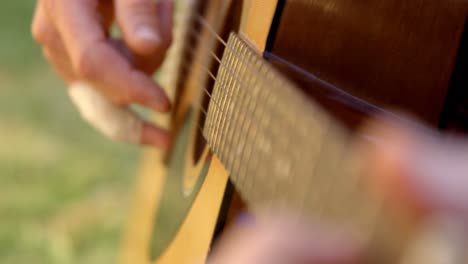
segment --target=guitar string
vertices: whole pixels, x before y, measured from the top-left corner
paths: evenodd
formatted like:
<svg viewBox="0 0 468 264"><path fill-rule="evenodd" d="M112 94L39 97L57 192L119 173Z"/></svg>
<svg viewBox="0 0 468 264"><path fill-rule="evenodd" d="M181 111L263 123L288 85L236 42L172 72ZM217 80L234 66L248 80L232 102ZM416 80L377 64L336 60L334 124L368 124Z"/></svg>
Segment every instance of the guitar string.
<svg viewBox="0 0 468 264"><path fill-rule="evenodd" d="M213 79L217 83L217 79L214 75L208 68L207 66L203 64L196 60L193 60L197 63L196 67L197 66L203 67L206 72L208 73L209 77ZM207 90L208 89L202 89L206 94L210 99L211 97L213 104L214 102L215 107L225 114L223 109L218 103ZM225 65L223 65L221 61L213 52L208 50L209 55L211 55L215 61L219 63L218 67L225 67ZM200 32L195 31L191 30L189 34L189 35L194 37L199 40L200 38ZM187 45L186 49L187 48L191 54L193 56L195 51L196 52L195 48L190 46L191 45ZM200 108L205 116L209 115L208 114L206 110L203 106L199 105ZM231 50L228 50L233 53L235 52L237 56L235 57L239 57L236 51L232 49L228 46L226 46L226 48ZM231 77L238 79L237 75L234 75L230 69L226 69L230 72ZM224 45L227 45L222 41L220 40L218 36L217 37L218 42ZM204 135L203 131L203 128L202 128L199 123L198 128ZM242 176L246 171L247 170L243 170L238 176ZM199 78L198 79L198 80L202 86L203 79ZM246 64L244 60L241 60L244 65ZM190 64L186 64L185 67L191 66ZM250 122L248 127L250 130L250 127L251 123ZM321 150L323 149L319 148L319 152L323 151ZM244 91L243 95L247 94ZM206 49L204 46L201 48ZM244 180L245 181L245 177L242 177ZM206 22L202 24L206 25ZM252 66L249 63L248 66ZM200 77L202 76L198 75L196 76ZM210 32L213 34L212 30ZM287 146L287 141L285 143ZM240 183L238 184L244 184L242 183L238 182ZM288 147L286 146L281 146L284 147ZM250 185L254 183L250 182L251 183ZM284 144L279 144L282 145Z"/></svg>
<svg viewBox="0 0 468 264"><path fill-rule="evenodd" d="M213 51L207 50L207 47L202 47L205 53L204 55L208 55L218 63L218 67L222 67L229 72L229 76L235 79L240 83L246 82L238 76L230 69L224 65L223 65L222 61ZM213 102L215 107L219 110L224 114L227 114L217 100L214 99L212 95L204 86L203 82L205 81L201 75L196 75L199 83L197 88L202 91L210 98L210 102ZM196 60L192 60L197 65L194 67L201 67L204 71L214 82L219 84L217 77L211 71L208 66ZM235 57L243 62L243 65L255 70L251 65L246 63L241 58L237 52L230 47L226 46ZM197 51L195 47L186 44L184 51L189 51L193 55ZM208 114L208 109L204 108L201 104L196 105L201 109L206 118ZM200 37L200 33L191 29L190 35ZM185 70L194 65L188 63L182 66L181 70ZM222 40L218 35L216 38L221 45L228 45L223 41L219 41ZM192 67L189 71L194 71ZM199 102L202 100L196 100ZM214 33L210 31L212 34Z"/></svg>
<svg viewBox="0 0 468 264"><path fill-rule="evenodd" d="M228 51L232 55L243 65L247 65L248 68L252 69L256 72L263 73L263 71L259 71L250 64L245 62L245 59L234 49L227 45L227 43L223 41L221 37L214 33L214 31L211 27L208 33L211 35L216 37L214 40L223 45ZM225 119L226 114L222 106L220 106L218 101L214 99L207 89L203 88L205 80L204 81L201 75L196 75L199 83L199 88L210 98L213 103L213 106L220 110L223 114ZM220 58L210 50L207 50L207 46L200 45L204 50L205 56L207 52L218 64L219 68L225 68ZM206 72L208 73L209 77L219 85L215 76L208 68L206 65L196 60L193 60L197 63L196 67L197 66L203 67ZM244 83L244 80L239 78L236 73L235 75L230 68L226 68L229 73L229 77L233 77L238 83ZM243 118L243 125L244 131L250 131L253 122L249 122L245 127L245 122L247 118ZM208 116L208 111L200 103L196 105L198 106L205 117ZM201 31L200 33L192 29L190 31L190 35L198 39L199 40ZM187 44L186 47L192 55L196 52L195 48ZM208 23L203 21L205 20L199 16L198 19L204 22L203 25L206 27L210 27ZM198 130L202 132L202 134L206 136L203 129L199 123L198 126ZM270 130L267 129L262 132L266 136L271 134ZM240 96L245 97L247 93L241 90ZM181 70L192 65L189 64L185 64ZM251 77L255 82L259 81L251 76L254 74L250 74ZM233 139L228 141L231 142L231 147L234 141ZM285 144L279 144L279 147L288 147L286 146L281 146ZM241 171L239 176L246 172L245 171ZM254 104L253 110L256 110L256 104ZM270 110L270 112L276 112L277 109L274 109L274 111ZM241 151L244 151L245 147L244 145ZM231 96L228 100L232 100ZM239 161L234 165L238 165ZM211 38L210 40L213 40L212 36ZM193 71L193 68L189 70ZM197 102L200 102L198 99Z"/></svg>
<svg viewBox="0 0 468 264"><path fill-rule="evenodd" d="M208 90L209 89L204 88L204 81L203 76L199 75L195 75L197 78L197 89L203 91L210 99L210 103L213 102L213 106L217 108L225 117L228 113L225 111L224 107L220 105L220 102L213 97ZM224 65L221 60L214 53L210 51L211 55L219 64L218 66L226 71L227 70L229 75L228 77L234 78L238 83L249 84L243 79L242 79L229 68ZM206 65L198 61L194 60L195 64L195 67L202 67L205 73L207 73L209 77L219 85L224 88L227 86L221 86L214 74L210 71ZM197 102L196 106L199 107L205 117L209 116L208 115L208 109L202 106L201 100L194 100ZM194 54L197 50L194 49L194 47L187 45L188 51ZM239 96L244 96L248 93L244 89L240 89ZM187 69L193 65L189 64L185 64L182 68L182 70ZM269 110L275 114L278 112L276 108L274 108ZM270 130L266 130L265 135L272 136ZM231 97L227 100L233 100L231 95L225 95ZM192 66L189 71L195 71ZM249 68L252 68L252 65L248 64ZM198 128L202 131L204 130L201 127ZM245 85L240 85L241 87L245 87ZM280 145L284 148L283 144Z"/></svg>
<svg viewBox="0 0 468 264"><path fill-rule="evenodd" d="M223 45L231 52L235 55L236 58L241 58L240 60L242 64L246 65L250 68L252 68L250 64L246 63L244 59L237 53L237 51L228 46L226 42L219 36L217 34L205 19L198 14L197 19L202 25L208 28L211 35L215 36L216 40ZM226 114L223 109L219 104L217 100L214 99L207 89L202 89L211 100L214 106L221 111L224 115ZM213 73L208 69L206 65L203 64L198 61L194 60L199 66L203 67L208 74L210 78L217 82L217 79ZM209 50L207 50L213 58L215 60L219 63L219 67L225 67L215 53ZM191 29L189 35L194 37L199 40L201 31L195 31ZM244 80L239 80L238 76L232 73L231 69L227 69L231 73L230 76L233 77L242 83ZM207 111L201 104L199 106L205 116L209 115ZM188 44L187 47L192 54L193 55L196 50ZM203 80L199 78L200 86L202 86ZM283 143L278 147L285 147ZM203 130L199 125L199 129L203 132ZM242 94L243 95L247 94L244 91ZM185 67L191 66L186 64ZM256 68L253 69L258 72ZM207 47L201 47L205 49ZM287 140L285 143L287 146ZM266 131L268 134L269 130Z"/></svg>
<svg viewBox="0 0 468 264"><path fill-rule="evenodd" d="M215 60L218 64L219 69L223 68L228 71L228 76L233 78L240 83L244 83L244 80L238 78L239 77L223 64L221 59L212 51L207 49L207 46L199 45L206 50L204 55L210 55L214 61L209 61L211 62L206 65L196 60L192 60L196 63L197 67L202 67L210 78L219 85L218 79L216 77L208 68L208 64L212 66ZM241 56L239 56L238 52L230 47L212 28L201 16L198 16L198 20L200 20L201 24L208 28L210 33L214 36L218 44L222 44L234 57L240 61L242 65L246 66L251 69L258 73L260 72L250 64L245 62L245 59ZM213 98L212 94L205 88L207 79L202 79L202 75L196 75L198 83L198 89L203 91L211 100L210 100L217 109L224 114L226 114L222 106L220 106L218 101ZM203 107L201 103L201 100L197 100L198 104L197 105L206 118L208 115L208 110ZM202 32L198 32L193 29L190 30L190 35L195 36L198 40ZM191 54L197 51L194 46L186 45L184 50L188 49ZM204 130L199 123L197 127L203 135L205 135ZM247 172L247 169L245 169L239 176L241 176ZM192 66L191 64L186 64L181 67L187 67ZM195 71L192 67L189 71ZM267 128L266 133L270 132ZM250 185L254 182L249 181ZM244 91L243 95L247 94ZM245 182L245 176L244 179Z"/></svg>
<svg viewBox="0 0 468 264"><path fill-rule="evenodd" d="M209 24L200 16L198 16L198 20L206 27L209 28L209 32L216 37L216 40L223 45L238 59L245 65L257 72L259 72L256 68L252 68L252 65L245 63L244 57L239 56L238 52L227 45L227 43L223 41L221 37L217 35ZM224 108L219 105L218 101L213 99L211 94L210 94L207 89L202 89L206 94L213 102L215 107L221 111L224 115L226 114L223 109ZM207 67L207 66L195 60L199 66L203 67L210 77L217 83L217 79L211 71ZM225 67L217 56L213 52L208 50L209 55L210 55L218 62L220 67ZM192 29L189 36L193 36L199 39L200 37L200 32L195 31ZM236 74L232 73L231 69L227 68L230 73L230 77L234 77L237 81L244 82L244 80L240 80ZM198 105L206 117L208 115L207 111L202 105ZM189 45L187 47L192 54L197 51ZM198 128L204 135L203 129L199 123ZM267 130L263 132L266 134L270 134L270 132L267 128ZM200 86L202 85L203 80L199 78ZM281 146L285 144L280 144L279 147L288 147L286 146ZM191 65L187 64L184 66L187 67ZM251 124L249 122L249 130ZM201 47L205 49L207 47ZM245 92L241 94L245 95ZM283 143L287 144L287 141Z"/></svg>
<svg viewBox="0 0 468 264"><path fill-rule="evenodd" d="M225 48L229 50L228 52L232 53L242 64L250 69L255 71L259 75L264 74L261 72L250 63L245 61L245 59L235 50L231 47L218 35L214 31L208 23L201 17L199 19L205 22L203 24L211 28L210 32L217 39L219 43L225 46ZM212 51L207 49L207 47L201 47L208 52L204 54L211 56L218 64L217 66L226 70L229 71L229 77L235 78L239 82L245 84L245 80L239 78L238 74L234 73L231 69L222 64L222 60ZM209 69L207 65L195 60L193 60L197 65L203 68L203 69L214 82L218 82L217 78L213 72ZM213 99L207 88L199 87L207 96L217 104L220 103ZM191 54L195 54L197 51L195 46L186 45L185 51L188 50ZM199 38L201 33L196 31L192 30L189 34ZM193 65L189 64L185 64L182 68L182 70L186 69ZM219 105L216 106L219 107L222 111L222 107ZM201 83L205 80L200 80ZM203 109L206 111L208 109Z"/></svg>
<svg viewBox="0 0 468 264"><path fill-rule="evenodd" d="M261 72L251 64L245 61L245 59L235 50L231 47L220 37L209 23L200 14L196 14L197 18L196 20L202 25L207 28L209 33L213 36L210 40L216 40L216 43L224 46L225 50L229 50L230 53L243 65L253 70L258 74ZM218 64L219 69L223 68L228 71L229 71L228 76L235 79L240 83L244 83L244 80L240 79L239 76L234 73L227 67L223 64L221 59L212 51L207 49L207 47L203 47L201 48L206 49L209 54L204 54L212 57ZM226 114L222 106L220 106L218 101L213 98L208 89L204 88L206 79L197 78L199 82L197 88L205 93L210 99L210 104L212 101L215 107L224 114ZM208 66L196 60L193 60L198 66L203 67L205 71L212 80L219 85L219 83L215 75L208 68ZM190 36L195 36L199 41L201 36L202 31L197 31L192 28L189 33ZM206 118L208 115L208 110L203 107L201 103L197 104L197 105ZM194 46L186 45L184 50L188 49L193 55L197 51ZM198 123L198 129L204 134L204 129ZM191 66L191 64L185 64L182 69ZM275 107L269 110L277 110ZM243 92L242 94L243 96L247 93ZM266 133L270 132L266 128ZM194 69L190 69L191 72ZM212 62L207 64L214 63ZM240 89L241 91L244 89ZM197 100L199 102L201 101Z"/></svg>

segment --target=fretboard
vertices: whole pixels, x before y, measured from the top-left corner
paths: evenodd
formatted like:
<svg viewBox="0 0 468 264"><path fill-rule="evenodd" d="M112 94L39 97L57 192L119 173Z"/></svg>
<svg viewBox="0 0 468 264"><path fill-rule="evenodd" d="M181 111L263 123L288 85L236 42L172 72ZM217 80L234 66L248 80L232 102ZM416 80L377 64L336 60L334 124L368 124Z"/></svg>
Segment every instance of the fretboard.
<svg viewBox="0 0 468 264"><path fill-rule="evenodd" d="M300 213L307 217L338 224L355 231L364 239L394 255L396 250L403 245L401 230L394 229L397 225L381 212L382 202L371 197L366 190L365 181L361 172L361 161L354 155L350 133L278 72L258 55L236 35L232 34L226 47L213 92L204 129L204 134L212 150L222 162L230 174L234 184L253 211L287 209ZM381 259L380 263L386 263Z"/></svg>

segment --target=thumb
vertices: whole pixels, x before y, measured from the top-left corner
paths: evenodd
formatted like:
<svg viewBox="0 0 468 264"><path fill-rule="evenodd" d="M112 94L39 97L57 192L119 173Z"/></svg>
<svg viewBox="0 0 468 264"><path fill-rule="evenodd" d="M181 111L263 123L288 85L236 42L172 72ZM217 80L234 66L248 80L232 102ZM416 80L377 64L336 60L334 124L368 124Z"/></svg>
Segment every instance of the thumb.
<svg viewBox="0 0 468 264"><path fill-rule="evenodd" d="M126 43L132 51L139 55L148 55L153 53L158 49L162 42L159 28L158 9L158 5L152 0L116 0L116 18L122 32L123 38Z"/></svg>

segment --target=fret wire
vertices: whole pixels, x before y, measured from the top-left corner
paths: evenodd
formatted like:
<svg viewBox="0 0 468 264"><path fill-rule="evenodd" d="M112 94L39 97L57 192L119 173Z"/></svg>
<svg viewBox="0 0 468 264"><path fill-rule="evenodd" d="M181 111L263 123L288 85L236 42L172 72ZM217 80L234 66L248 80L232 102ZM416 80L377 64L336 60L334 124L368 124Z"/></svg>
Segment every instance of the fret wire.
<svg viewBox="0 0 468 264"><path fill-rule="evenodd" d="M240 177L239 175L239 183L242 180L245 180L246 175L245 170L250 163L251 165L251 155L252 153L250 151L249 155L246 155L247 159L246 160L246 166L244 167L244 171L242 172L239 171ZM253 100L254 96L260 94L258 82L261 81L257 78L254 78L254 82L253 86L254 92L250 98L250 100ZM250 132L252 128L254 123L253 118L252 118L250 119L249 120L248 125L246 130L248 135L252 135L252 133ZM253 103L253 109L249 112L253 113L256 113L257 109L258 103ZM242 152L246 151L245 150L249 145L245 144L244 144ZM247 138L247 140L251 138L253 139L257 138L255 133L254 136L250 137ZM259 130L254 130L257 131Z"/></svg>
<svg viewBox="0 0 468 264"><path fill-rule="evenodd" d="M240 79L238 71L239 69L242 70L238 62L237 57L234 53L225 50L228 55L229 60L227 61L227 65L232 67L226 67L233 70L231 72L235 78L230 77L229 82L229 86L226 92L227 96L226 97L231 99L226 103L226 107L228 110L228 115L226 116L227 122L223 122L222 127L222 131L224 138L223 146L223 150L220 154L224 157L226 157L225 160L227 167L230 167L229 160L228 150L229 143L232 139L230 136L230 129L234 121L234 115L236 110L236 106L238 98L236 95L240 89L239 85L240 85L239 79ZM235 172L230 171L231 174Z"/></svg>
<svg viewBox="0 0 468 264"><path fill-rule="evenodd" d="M246 66L258 73L260 73L256 67L251 67L253 66L249 64L251 63L246 62L244 56L241 56L244 54L239 54L234 48L227 46L226 46L226 50L227 49L229 53L233 53L234 56L238 59ZM218 62L220 63L219 67L224 67L226 66L222 65L222 61L211 51L210 52L211 56ZM209 70L205 65L202 65L206 70L209 74L212 79L216 81L216 78ZM238 76L234 76L236 75L229 69L227 69L233 77L238 79ZM191 47L191 51L193 52L195 48ZM225 45L227 44L224 42L221 44ZM209 31L213 32L213 28ZM221 37L217 36L218 40ZM242 78L240 81L243 82ZM201 63L197 63L200 64L201 66ZM203 24L206 25L206 24L207 23ZM260 76L262 76L261 73Z"/></svg>
<svg viewBox="0 0 468 264"><path fill-rule="evenodd" d="M233 144L235 143L234 136L234 130L232 127L233 123L238 121L237 120L240 109L238 102L240 95L244 93L248 86L248 82L244 77L246 72L246 67L241 67L237 73L236 76L238 76L235 86L239 92L238 92L236 97L233 101L233 105L236 106L233 110L232 116L230 121L226 130L228 134L226 138L229 140L226 144L228 146L228 150L232 151L233 149ZM230 155L231 159L227 159L226 161L228 166L233 167L231 166L233 162L234 155ZM242 87L238 81L239 79L244 80L247 85L242 90ZM237 60L235 61L236 67L236 69L239 68L239 61ZM237 45L238 41L234 44ZM236 49L239 47L235 47Z"/></svg>
<svg viewBox="0 0 468 264"><path fill-rule="evenodd" d="M214 75L206 66L201 63L197 63L197 65L203 67L206 72L208 73L209 77L215 81L216 82L218 81L216 77ZM227 71L229 71L230 75L231 76L241 82L245 83L246 81L242 79L239 79L239 76L236 76L235 72L234 74L228 67L227 69L225 65L220 65L221 68L226 68ZM212 98L212 94L209 93L207 89L203 89L207 96L209 96L211 100ZM189 66L184 66L187 67ZM265 73L260 73L263 74ZM215 102L217 102L216 100Z"/></svg>
<svg viewBox="0 0 468 264"><path fill-rule="evenodd" d="M243 186L245 183L248 177L246 172L247 172L253 164L252 163L252 159L253 149L252 144L249 144L244 147L249 149L248 150L246 156L247 163L246 165L242 167L242 172L239 172L240 176L238 183L239 186ZM264 112L261 108L258 112L257 109L258 104L254 104L254 110L251 112L255 114L251 118L256 118L255 112L256 113L262 113L258 115L262 116ZM251 138L253 142L256 142L257 137L259 129L257 127L252 134L252 138ZM253 127L258 125L258 122L251 121L249 124L249 129L250 131ZM260 87L261 85L262 79L257 78L256 80L255 78L256 86L256 87ZM257 93L258 98L261 98L262 91L263 89L258 88ZM262 67L260 70L261 72L265 72L266 67Z"/></svg>
<svg viewBox="0 0 468 264"><path fill-rule="evenodd" d="M260 125L259 126L259 130L263 131L262 143L264 144L264 149L259 158L258 164L270 164L270 166L274 166L271 163L271 152L273 151L271 141L276 137L272 134L274 129L268 129L269 125L271 121L271 115L265 115L266 117L259 120ZM271 110L277 99L272 92L272 89L265 89L268 94L265 105L265 109ZM270 176L264 174L266 173L259 168L257 175L257 178L261 179L261 178L265 179ZM254 181L253 177L249 177L252 179L249 181L251 189L254 185ZM270 138L264 131L267 130L271 136ZM273 181L266 181L270 184ZM261 196L259 196L258 199L261 199ZM266 77L265 80L270 78ZM261 193L256 193L261 195Z"/></svg>
<svg viewBox="0 0 468 264"><path fill-rule="evenodd" d="M197 61L197 64L202 67L216 83L217 79L214 75L207 67L207 66ZM217 61L220 63L219 67L227 68L223 64L222 66L222 61L215 54L211 52L211 56ZM229 72L231 76L230 77L236 78L241 82L245 82L237 76L228 68L225 70L229 71ZM236 59L237 57L238 59L240 55L236 52L231 50L232 51L227 51L230 53L235 56L237 55ZM251 69L255 69L248 63L244 63L246 62L242 59L240 60L244 62L243 66L244 65L245 65L249 67ZM186 45L191 48L188 50L193 53L193 52L197 52L196 51L192 46ZM205 91L210 98L211 100L211 94L208 93L210 92ZM187 65L182 67L185 67L192 66L189 64L185 64ZM259 73L261 73L256 70L255 71ZM261 76L261 75L262 74L258 75Z"/></svg>
<svg viewBox="0 0 468 264"><path fill-rule="evenodd" d="M226 67L232 69L234 73L233 76L236 76L236 78L229 77L229 87L224 91L228 94L227 97L232 98L226 104L226 108L228 109L228 113L225 117L225 122L223 122L221 131L225 141L221 142L223 147L220 153L224 159L226 167L230 167L230 161L228 153L229 149L227 149L228 144L232 139L230 136L230 132L229 130L234 120L234 116L238 97L236 95L239 88L239 83L237 80L241 77L237 74L239 70L242 70L237 62L235 56L231 55L228 60L226 65L231 65L231 67Z"/></svg>
<svg viewBox="0 0 468 264"><path fill-rule="evenodd" d="M219 154L223 159L224 164L228 169L229 167L228 165L227 158L230 154L226 148L227 146L227 141L229 140L227 127L228 127L232 120L233 111L234 107L234 104L236 100L236 96L237 82L235 82L236 79L229 76L227 80L228 80L228 86L224 88L224 93L226 94L224 103L227 113L224 117L223 121L220 125L221 135L220 135L224 140L219 142L222 147ZM236 75L236 72L238 65L232 63L235 61L233 56L229 56L226 61L226 65L231 66L230 68ZM229 168L229 170L229 174L233 174L232 173Z"/></svg>
<svg viewBox="0 0 468 264"><path fill-rule="evenodd" d="M301 184L297 185L297 181L300 177L305 175L303 171L298 173L293 170L292 164L296 162L295 158L305 160L304 157L296 157L294 150L293 153L287 157L282 157L281 162L276 169L278 170L277 177L283 181L273 181L272 189L278 191L278 189L294 189L298 192L307 185ZM283 104L285 103L280 98L286 97L283 87L284 87L285 83L281 82L280 83L276 82L273 88L275 88L276 99L277 99L273 106L281 115L280 119L290 120L292 124L297 124L297 118L292 118L289 114L292 106ZM290 132L290 136L282 137L279 129L275 129L271 132L279 143L275 152L282 153L287 153L288 148L291 148L291 139L296 140L300 138L295 129ZM293 208L298 209L301 201L297 196L295 192L284 192L284 196L280 197L279 203L284 206L289 199ZM293 107L298 107L300 101L294 99ZM269 79L272 80L275 76L270 76Z"/></svg>
<svg viewBox="0 0 468 264"><path fill-rule="evenodd" d="M211 51L209 51L209 55L210 55L218 62L220 67L224 70L221 82L215 82L214 89L213 87L213 92L220 93L217 97L219 99L222 106L226 108L226 102L231 95L230 93L232 89L231 84L232 78L232 71L228 67L224 67L222 61ZM212 142L215 147L218 154L222 157L221 150L222 150L220 141L222 137L220 133L223 133L223 126L226 121L226 117L229 113L229 109L225 108L222 116L220 112L217 113L216 118L215 124L220 124L216 126L216 132L212 136ZM231 60L232 54L224 54L226 62L228 62ZM224 89L224 93L222 89L215 89L219 87ZM227 73L230 72L230 74Z"/></svg>
<svg viewBox="0 0 468 264"><path fill-rule="evenodd" d="M216 108L220 110L223 114L226 114L226 111L222 108L225 108L221 106L224 105L225 106L224 102L229 98L233 98L232 97L231 93L223 93L223 97L221 97L225 100L221 102L221 103L217 100L213 98L212 94L209 93L207 89L203 88L203 85L200 85L200 89L209 96L210 100L210 102L213 102L216 106ZM232 78L236 79L240 82L245 84L245 80L239 78L236 74L232 72L233 71L224 65L222 63L220 66L221 70L225 70L228 75ZM216 83L218 80L205 65L197 61L196 66L197 67L199 66L204 68L204 70L208 72L209 77L213 79ZM260 76L264 76L267 72L265 71L263 72L259 72ZM273 113L277 113L277 109L274 108L270 111ZM201 76L197 75L198 79L202 83ZM233 56L236 55L230 52L226 53L231 55L229 56ZM260 64L260 61L258 59L257 64ZM189 67L189 64L185 64L188 65L184 67ZM221 86L222 88L223 86L224 82ZM269 134L269 131L265 132ZM217 120L215 123L217 124ZM247 65L250 66L252 65ZM251 68L253 67L248 67Z"/></svg>
<svg viewBox="0 0 468 264"><path fill-rule="evenodd" d="M223 66L221 62L214 53L210 52L212 53L212 57L216 60L221 64L221 68L223 68ZM220 42L221 43L224 45L229 49L226 44L220 37L216 35L216 36ZM218 108L221 112L223 108L218 106L216 101L215 100L211 100L214 102L214 106ZM210 71L210 77L214 79L216 83L216 78ZM207 95L211 97L211 96L207 90L204 90ZM228 76L231 78L237 78L237 76ZM248 67L251 66L247 63L244 64ZM209 25L207 25L204 23L203 23L205 26L209 28ZM254 68L253 70L257 72L257 69ZM256 132L255 137L259 135ZM249 155L253 154L252 153L252 148L251 151ZM207 115L206 111L205 114L206 115ZM250 128L250 124L249 122L249 126ZM241 173L238 174L242 175ZM236 51L232 52L235 53L235 52ZM296 114L295 117L297 117ZM266 109L261 109L264 110ZM244 171L246 170L245 168ZM201 19L203 19L202 17ZM216 34L215 32L214 34ZM208 70L207 72L209 72ZM238 54L237 55L238 57ZM294 125L294 122L293 123Z"/></svg>
<svg viewBox="0 0 468 264"><path fill-rule="evenodd" d="M225 128L227 122L231 121L230 116L234 93L235 88L233 84L234 80L238 78L235 73L237 69L237 64L235 68L230 68L225 65L232 65L233 58L235 57L233 53L226 53L225 51L224 56L226 56L225 63L224 65L221 60L219 61L220 65L230 74L226 74L223 79L223 83L226 85L219 85L219 92L222 93L221 99L222 103L226 110L221 122L219 123L219 127L220 133L216 137L216 141L220 149L218 153L224 160L226 153L225 147L223 147L227 138L224 136L226 132ZM221 138L225 139L221 142Z"/></svg>
<svg viewBox="0 0 468 264"><path fill-rule="evenodd" d="M213 129L211 135L213 139L213 144L217 151L218 151L221 146L219 140L221 137L221 135L219 135L220 131L223 132L222 128L223 126L216 126L216 133ZM222 61L211 51L209 51L209 55L216 60L219 64L219 66L225 75L229 75L229 81L230 83L232 77L231 74L227 74L227 68L222 65ZM225 106L225 102L226 102L228 96L230 96L230 90L227 91L217 98L221 98L221 105ZM214 123L217 124L223 116L225 117L227 112L223 111L224 115L221 115L221 112L217 112ZM210 77L212 77L215 81L215 85L214 90L216 87L216 79L212 73ZM227 85L224 85L224 84L226 80L223 80L223 83L219 84L219 86L223 87ZM223 119L223 125L226 120ZM230 86L228 83L228 90ZM230 56L226 57L230 59ZM216 92L218 91L214 91L212 92Z"/></svg>
<svg viewBox="0 0 468 264"><path fill-rule="evenodd" d="M214 88L214 92L218 93L217 97L220 101L223 108L223 115L218 115L216 119L217 129L218 132L212 135L212 142L216 147L216 153L222 158L220 141L221 135L220 133L223 131L223 125L226 120L226 116L229 115L229 110L226 106L227 99L230 95L230 91L232 88L230 84L231 78L227 73L228 69L227 67L223 67L225 71L223 76L220 76L221 78L219 82L215 84ZM231 59L231 54L225 54L226 57L224 59L225 62L229 62Z"/></svg>
<svg viewBox="0 0 468 264"><path fill-rule="evenodd" d="M215 34L215 32L211 29L210 28L210 26L206 24L204 20L203 22L203 18L199 17L203 23L201 23L210 29L210 30L213 34L214 36ZM226 43L221 40L223 39L221 39L217 36L216 36L221 43L227 47L225 48L232 49L226 45ZM212 53L212 56L219 62L220 62L219 57L218 59L216 55ZM211 77L214 79L216 79L213 74L210 73ZM247 62L247 66L249 66L248 64ZM241 58L243 58L242 55ZM209 94L208 91L207 94ZM222 64L221 66L223 66Z"/></svg>
<svg viewBox="0 0 468 264"><path fill-rule="evenodd" d="M250 89L256 89L255 86L257 78L253 78L253 77L250 73L247 82L252 81L251 85L247 88L243 89L246 91L243 94L242 98L242 102L245 104L241 106L241 109L246 109L247 113L252 113L254 112L249 112L250 108L251 103L252 105L251 98L254 96L246 96L248 91L250 91ZM240 147L238 146L239 149L236 150L236 155L239 156L243 156L244 149L248 139L249 134L246 129L245 124L249 118L248 118L244 114L242 121L242 122L239 126L241 129L241 131L244 131L246 137L246 141L242 143ZM241 171L237 168L239 167L241 163L241 159L239 158L234 161L233 167L233 171L234 170L238 172L237 174ZM236 181L240 176L240 175L234 175ZM239 138L241 133L237 133L237 134ZM245 53L244 51L244 55L246 55Z"/></svg>
<svg viewBox="0 0 468 264"><path fill-rule="evenodd" d="M220 62L219 58L214 54L213 53L211 54L216 61ZM214 79L216 79L216 78L210 71L210 77ZM219 41L224 45L226 45L226 43L222 41ZM206 23L202 23L206 26L209 27ZM249 63L247 63L245 64L248 66L251 66L247 64ZM220 39L217 35L218 40L220 40ZM230 49L232 48L228 47L226 48ZM211 29L210 31L213 33L213 32ZM232 53L236 53L235 51ZM223 65L220 66L223 67ZM208 91L207 94L209 94ZM219 108L221 108L220 106ZM232 79L232 76L231 77Z"/></svg>
<svg viewBox="0 0 468 264"><path fill-rule="evenodd" d="M197 105L205 116L208 116L207 110L200 104L197 104ZM213 104L214 102L214 107L215 107L222 112L224 111L224 109L218 105L216 100L212 100ZM251 121L248 125L248 129L249 131L252 125L252 122ZM250 112L255 112L256 110L256 104L254 104L254 109ZM259 79L254 79L255 82L259 81L257 80ZM202 130L201 130L202 132L204 131ZM244 147L245 149L245 144ZM239 174L241 174L240 172Z"/></svg>
<svg viewBox="0 0 468 264"><path fill-rule="evenodd" d="M260 93L259 88L259 83L261 80L257 78L253 78L256 76L252 72L248 72L250 77L247 79L253 80L252 87L248 91L250 91L253 89L254 93L249 96L248 95L249 101L253 100L255 95L259 96L257 95ZM245 151L246 145L250 138L250 131L253 126L258 126L259 122L254 122L253 120L249 120L247 131L247 138L245 144L242 149L242 153ZM257 108L258 104L254 102L253 107L251 112L252 114L250 119L255 119L257 115L255 115ZM252 64L252 58L250 54L246 54L248 50L244 49L243 51L245 55L246 60L250 61L249 64ZM252 140L251 144L257 144L256 139L259 131L258 127L255 131L257 132L253 138L252 136ZM248 176L245 172L241 173L238 173L242 175L242 179L239 179L239 182L245 181ZM251 165L252 152L247 156L246 163ZM260 72L264 72L264 68L260 67ZM246 90L244 94L247 94L247 89ZM240 164L240 161L237 163Z"/></svg>
<svg viewBox="0 0 468 264"><path fill-rule="evenodd" d="M253 178L255 177L249 177L245 174L244 182L238 184L243 184L240 186L245 186L246 189L251 189L253 184ZM270 100L271 94L269 90L270 89L262 89L260 92L260 98L265 98L265 102L267 102ZM258 143L258 138L261 127L261 124L257 124L260 125L257 129L255 134L254 141ZM264 116L265 110L266 112L266 107L264 107L260 109L259 116ZM251 163L250 163L248 168L246 168L246 171L251 171L251 166L255 165ZM249 155L250 155L248 159L252 158L253 151L253 147L252 150ZM264 80L262 78L262 84ZM257 169L258 171L258 166Z"/></svg>

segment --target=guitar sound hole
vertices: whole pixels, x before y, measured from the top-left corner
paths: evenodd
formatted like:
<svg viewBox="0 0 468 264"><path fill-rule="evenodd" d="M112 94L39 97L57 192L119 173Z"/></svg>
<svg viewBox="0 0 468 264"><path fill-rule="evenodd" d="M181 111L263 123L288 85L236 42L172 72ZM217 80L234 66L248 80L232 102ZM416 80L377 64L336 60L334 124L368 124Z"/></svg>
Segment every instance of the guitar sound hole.
<svg viewBox="0 0 468 264"><path fill-rule="evenodd" d="M202 110L200 113L200 117L198 121L197 130L195 138L194 149L192 157L193 159L194 164L198 164L203 153L207 145L206 141L201 130L204 126L206 118L206 117ZM203 101L202 106L204 109L208 109L209 104L209 100L208 96L205 95ZM212 87L212 85L208 86L206 87Z"/></svg>

